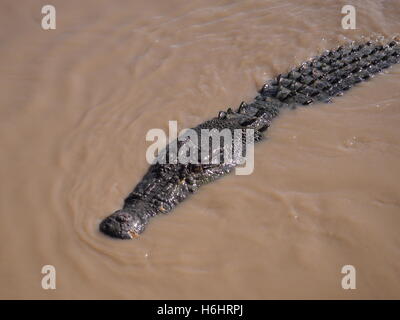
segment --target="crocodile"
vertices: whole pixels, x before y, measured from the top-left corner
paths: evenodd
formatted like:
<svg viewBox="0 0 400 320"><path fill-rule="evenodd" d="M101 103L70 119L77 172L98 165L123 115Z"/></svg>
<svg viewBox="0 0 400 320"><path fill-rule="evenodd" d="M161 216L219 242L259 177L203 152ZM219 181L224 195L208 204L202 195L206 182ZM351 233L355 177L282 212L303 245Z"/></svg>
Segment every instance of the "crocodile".
<svg viewBox="0 0 400 320"><path fill-rule="evenodd" d="M252 102L242 102L238 108L234 110L221 111L216 117L204 122L193 129L198 133L202 129L232 130L237 129L254 129L254 141L261 141L272 120L285 108L293 109L299 106L306 106L316 102L331 102L332 98L341 95L353 86L370 78L400 61L400 41L397 37L384 42L376 40L372 41L352 42L342 45L332 50L327 50L286 73L280 75L264 84ZM125 200L122 209L116 211L104 219L99 226L100 231L109 236L121 239L130 239L138 237L145 229L151 218L161 214L167 214L179 203L198 190L200 186L213 181L231 172L237 166L237 162L217 163L219 164L163 163L156 162L151 164L147 172ZM211 152L222 153L224 148L217 145ZM168 145L166 149L168 154Z"/></svg>

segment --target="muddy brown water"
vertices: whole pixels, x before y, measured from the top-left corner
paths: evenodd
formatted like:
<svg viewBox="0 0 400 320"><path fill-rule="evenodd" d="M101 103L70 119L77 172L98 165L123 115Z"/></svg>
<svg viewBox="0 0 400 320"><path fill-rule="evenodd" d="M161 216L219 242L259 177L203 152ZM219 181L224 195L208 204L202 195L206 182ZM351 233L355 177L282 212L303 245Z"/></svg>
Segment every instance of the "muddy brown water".
<svg viewBox="0 0 400 320"><path fill-rule="evenodd" d="M239 298L244 299L285 298L400 298L400 86L399 65L351 90L332 104L320 104L283 113L270 127L267 140L255 148L255 172L248 176L230 176L203 188L169 215L154 219L139 240L115 241L98 233L98 223L117 208L147 170L145 134L152 128L168 129L168 120L177 120L180 128L193 126L213 116L219 111L253 98L263 82L319 53L349 40L382 35L391 36L400 32L400 1L350 1L357 9L357 30L343 30L341 9L348 1L292 0L270 0L114 1L98 0L51 1L57 11L57 29L44 31L41 27L43 1L20 1L2 0L0 6L0 146L0 215L0 299L128 298L137 299L160 298ZM56 269L56 290L42 290L42 265L53 265ZM356 269L356 290L343 290L341 267L352 264Z"/></svg>

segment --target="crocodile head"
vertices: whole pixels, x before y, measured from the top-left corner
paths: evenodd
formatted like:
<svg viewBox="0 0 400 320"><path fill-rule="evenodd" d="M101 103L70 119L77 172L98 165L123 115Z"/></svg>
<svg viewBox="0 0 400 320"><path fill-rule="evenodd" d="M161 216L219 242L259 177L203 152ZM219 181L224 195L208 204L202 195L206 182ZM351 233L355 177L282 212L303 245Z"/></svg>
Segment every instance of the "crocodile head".
<svg viewBox="0 0 400 320"><path fill-rule="evenodd" d="M147 222L131 209L122 209L116 211L112 214L103 220L100 225L100 231L111 237L122 239L130 239L138 237L144 230Z"/></svg>

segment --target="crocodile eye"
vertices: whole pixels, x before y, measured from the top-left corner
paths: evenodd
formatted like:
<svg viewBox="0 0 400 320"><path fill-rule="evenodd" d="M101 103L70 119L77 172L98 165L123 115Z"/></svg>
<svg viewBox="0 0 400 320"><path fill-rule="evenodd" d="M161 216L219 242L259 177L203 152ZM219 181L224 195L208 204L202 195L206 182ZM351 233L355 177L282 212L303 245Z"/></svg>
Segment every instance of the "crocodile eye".
<svg viewBox="0 0 400 320"><path fill-rule="evenodd" d="M228 108L227 113L229 114L233 114L234 113L232 109L233 108Z"/></svg>
<svg viewBox="0 0 400 320"><path fill-rule="evenodd" d="M249 118L251 119L247 119L241 122L240 123L241 126L246 127L251 125L258 119L256 118Z"/></svg>
<svg viewBox="0 0 400 320"><path fill-rule="evenodd" d="M226 119L227 113L224 111L220 111L218 115L218 118L221 119Z"/></svg>
<svg viewBox="0 0 400 320"><path fill-rule="evenodd" d="M238 112L243 114L244 112L245 114L245 109L247 106L247 102L246 104L243 100L243 102L240 103L242 104L240 104Z"/></svg>

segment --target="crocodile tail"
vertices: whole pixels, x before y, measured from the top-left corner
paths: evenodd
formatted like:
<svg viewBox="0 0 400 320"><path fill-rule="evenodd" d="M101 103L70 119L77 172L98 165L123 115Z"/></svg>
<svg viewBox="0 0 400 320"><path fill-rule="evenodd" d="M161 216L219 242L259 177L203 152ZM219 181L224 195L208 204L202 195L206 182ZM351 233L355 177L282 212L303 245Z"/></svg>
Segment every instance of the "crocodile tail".
<svg viewBox="0 0 400 320"><path fill-rule="evenodd" d="M330 102L331 98L342 94L347 90L356 84L366 80L392 65L400 62L400 41L396 39L384 44L375 41L371 41L364 43L353 43L345 45L333 50L327 51L285 74L281 74L276 78L263 86L260 91L260 95L256 97L260 104L264 104L269 101L275 103L279 101L285 106L307 105L314 102L321 101Z"/></svg>

